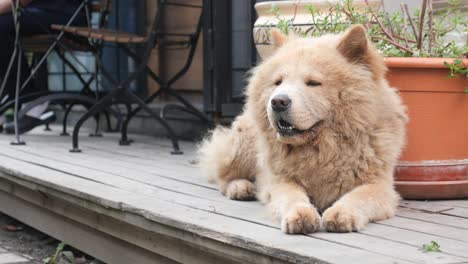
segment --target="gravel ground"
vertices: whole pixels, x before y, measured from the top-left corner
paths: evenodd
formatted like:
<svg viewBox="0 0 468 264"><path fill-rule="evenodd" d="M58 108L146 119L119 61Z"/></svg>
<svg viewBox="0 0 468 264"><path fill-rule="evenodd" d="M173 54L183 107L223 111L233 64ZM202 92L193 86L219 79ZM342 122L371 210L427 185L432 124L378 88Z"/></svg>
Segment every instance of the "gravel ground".
<svg viewBox="0 0 468 264"><path fill-rule="evenodd" d="M3 248L10 252L24 257L29 259L29 263L40 264L45 263L44 260L54 255L60 242L53 238L6 215L0 212L0 248ZM92 264L103 263L79 251L68 246L66 246L64 250L69 252L75 260L61 259L56 264Z"/></svg>

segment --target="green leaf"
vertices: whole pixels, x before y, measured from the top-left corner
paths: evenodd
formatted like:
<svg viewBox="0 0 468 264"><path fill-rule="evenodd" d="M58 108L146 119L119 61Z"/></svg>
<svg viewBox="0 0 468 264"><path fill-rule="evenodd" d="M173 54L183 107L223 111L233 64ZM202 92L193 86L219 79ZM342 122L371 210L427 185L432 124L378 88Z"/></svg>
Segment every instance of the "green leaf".
<svg viewBox="0 0 468 264"><path fill-rule="evenodd" d="M436 241L432 241L428 244L423 244L420 250L425 253L430 252L443 252L440 250L440 246Z"/></svg>
<svg viewBox="0 0 468 264"><path fill-rule="evenodd" d="M52 257L48 259L48 260L47 264L56 264L58 259L59 254L61 253L66 245L66 244L62 242L60 243L59 243L56 249L56 251Z"/></svg>
<svg viewBox="0 0 468 264"><path fill-rule="evenodd" d="M411 29L411 21L419 28L420 8L409 14L410 18L400 12L389 13L382 9L374 10L369 6L365 8L356 9L352 0L341 0L334 3L329 3L329 8L319 8L313 4L306 4L304 8L310 16L310 26L297 33L300 37L313 36L321 36L328 33L335 33L344 31L352 25L358 23L365 25L369 36L377 48L384 56L407 57L420 57L465 58L468 51L468 46L450 40L450 32L468 32L468 20L458 6L464 0L449 0L450 6L433 18L432 34L429 34L429 19L426 14L423 24L422 46L419 48L415 40L419 37ZM273 4L268 12L272 14L277 20L277 28L285 33L293 29L294 21L281 15L279 7ZM452 77L456 77L466 75L467 71L461 60L456 60L452 63L443 63L450 71ZM390 31L395 37L388 36ZM431 46L429 43L432 35Z"/></svg>
<svg viewBox="0 0 468 264"><path fill-rule="evenodd" d="M66 245L66 244L62 242L60 243L59 243L56 249L56 252L60 252L63 251L63 250Z"/></svg>

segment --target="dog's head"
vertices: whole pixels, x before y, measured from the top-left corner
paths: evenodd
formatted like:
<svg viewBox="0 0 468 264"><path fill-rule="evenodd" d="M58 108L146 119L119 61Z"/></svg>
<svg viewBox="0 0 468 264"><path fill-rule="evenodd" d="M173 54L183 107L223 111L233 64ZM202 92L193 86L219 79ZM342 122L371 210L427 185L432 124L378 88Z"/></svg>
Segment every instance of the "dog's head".
<svg viewBox="0 0 468 264"><path fill-rule="evenodd" d="M276 47L275 53L254 70L248 90L248 103L254 108L258 120L265 129L276 134L276 139L283 143L297 145L316 140L324 128L338 122L340 118L346 118L346 109L352 101L357 102L365 97L365 93L377 85L383 78L385 71L383 60L367 40L364 28L359 25L353 27L341 35L328 35L316 38L296 38L286 36L276 30L272 31L273 42Z"/></svg>

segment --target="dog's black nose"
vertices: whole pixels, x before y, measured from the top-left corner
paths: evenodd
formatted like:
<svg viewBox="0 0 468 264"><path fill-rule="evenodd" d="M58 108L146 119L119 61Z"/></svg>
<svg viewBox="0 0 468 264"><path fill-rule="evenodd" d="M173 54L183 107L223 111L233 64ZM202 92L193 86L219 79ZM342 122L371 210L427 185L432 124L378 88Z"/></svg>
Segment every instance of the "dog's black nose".
<svg viewBox="0 0 468 264"><path fill-rule="evenodd" d="M271 106L274 112L283 112L287 110L290 106L291 104L291 100L287 95L281 94L273 97L271 101Z"/></svg>

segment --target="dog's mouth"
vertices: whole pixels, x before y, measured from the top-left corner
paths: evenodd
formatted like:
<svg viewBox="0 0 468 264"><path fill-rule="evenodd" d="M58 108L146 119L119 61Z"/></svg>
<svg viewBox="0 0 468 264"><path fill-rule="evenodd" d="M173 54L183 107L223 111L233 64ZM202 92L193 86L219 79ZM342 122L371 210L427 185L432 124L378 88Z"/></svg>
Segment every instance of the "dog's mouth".
<svg viewBox="0 0 468 264"><path fill-rule="evenodd" d="M276 124L277 128L277 132L283 137L291 137L303 135L311 135L315 138L318 135L319 129L323 123L323 119L317 122L309 128L305 130L301 130L296 128L294 125L283 119L279 119Z"/></svg>

